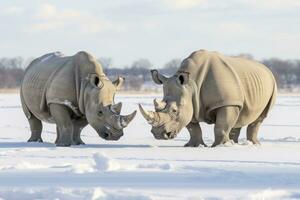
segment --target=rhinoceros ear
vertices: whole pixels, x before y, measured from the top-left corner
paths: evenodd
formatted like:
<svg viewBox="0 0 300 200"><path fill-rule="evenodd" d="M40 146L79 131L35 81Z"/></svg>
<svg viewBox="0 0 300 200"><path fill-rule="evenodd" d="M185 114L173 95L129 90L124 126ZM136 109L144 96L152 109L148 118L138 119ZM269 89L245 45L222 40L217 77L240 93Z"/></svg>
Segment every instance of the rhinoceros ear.
<svg viewBox="0 0 300 200"><path fill-rule="evenodd" d="M178 82L182 85L186 84L188 82L189 78L189 73L183 72L181 72L178 76Z"/></svg>
<svg viewBox="0 0 300 200"><path fill-rule="evenodd" d="M115 86L118 91L120 89L122 85L125 80L125 78L123 77L118 77L118 79L114 81L113 82L113 83Z"/></svg>
<svg viewBox="0 0 300 200"><path fill-rule="evenodd" d="M157 70L151 70L151 73L153 81L157 84L163 84L167 79L164 75L160 74Z"/></svg>
<svg viewBox="0 0 300 200"><path fill-rule="evenodd" d="M96 74L91 74L90 76L90 80L91 84L101 89L103 87L103 83L100 79Z"/></svg>

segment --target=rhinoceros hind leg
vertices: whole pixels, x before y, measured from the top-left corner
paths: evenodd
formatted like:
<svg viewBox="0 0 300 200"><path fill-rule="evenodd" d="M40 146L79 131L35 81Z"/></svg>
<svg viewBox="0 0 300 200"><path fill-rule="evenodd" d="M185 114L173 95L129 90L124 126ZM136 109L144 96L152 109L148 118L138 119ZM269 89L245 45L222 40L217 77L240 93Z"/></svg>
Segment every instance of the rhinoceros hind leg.
<svg viewBox="0 0 300 200"><path fill-rule="evenodd" d="M50 104L50 110L51 114L54 119L56 123L58 132L57 131L58 136L57 137L56 146L70 146L72 143L73 130L73 126L72 121L70 115L71 114L69 109L66 107L62 105L56 104Z"/></svg>
<svg viewBox="0 0 300 200"><path fill-rule="evenodd" d="M188 130L190 134L190 138L189 142L184 145L186 147L198 147L200 144L206 147L207 146L204 142L202 136L202 131L200 126L199 123L194 123L190 122L186 127Z"/></svg>
<svg viewBox="0 0 300 200"><path fill-rule="evenodd" d="M32 114L30 119L28 119L30 126L31 132L31 136L28 141L29 142L43 142L42 137L41 139L42 127L42 122L33 115Z"/></svg>
<svg viewBox="0 0 300 200"><path fill-rule="evenodd" d="M261 124L263 120L260 119L248 125L247 130L247 140L251 141L254 144L260 144L260 143L257 137L258 131Z"/></svg>
<svg viewBox="0 0 300 200"><path fill-rule="evenodd" d="M221 107L217 109L216 114L216 120L214 128L215 138L215 140L212 146L213 147L217 146L217 145L226 143L226 142L230 141L229 136L229 134L231 130L234 126L235 125L239 115L239 108L236 106L224 106L226 107Z"/></svg>
<svg viewBox="0 0 300 200"><path fill-rule="evenodd" d="M231 140L232 140L236 143L238 143L238 139L240 134L241 128L232 128L229 134L230 141Z"/></svg>

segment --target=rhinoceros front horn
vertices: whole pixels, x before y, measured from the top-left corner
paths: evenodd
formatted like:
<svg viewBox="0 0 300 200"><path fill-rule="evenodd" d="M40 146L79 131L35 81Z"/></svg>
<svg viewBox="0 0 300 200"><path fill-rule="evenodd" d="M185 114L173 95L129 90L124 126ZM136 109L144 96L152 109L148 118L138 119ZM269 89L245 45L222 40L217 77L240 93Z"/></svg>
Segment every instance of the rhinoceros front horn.
<svg viewBox="0 0 300 200"><path fill-rule="evenodd" d="M134 112L128 115L122 116L120 116L120 124L122 128L123 128L127 127L130 122L132 121L135 116L137 111L134 111Z"/></svg>
<svg viewBox="0 0 300 200"><path fill-rule="evenodd" d="M155 117L154 112L150 111L148 111L144 110L142 106L139 104L139 108L141 113L143 116L147 121L150 125L154 125L155 121Z"/></svg>

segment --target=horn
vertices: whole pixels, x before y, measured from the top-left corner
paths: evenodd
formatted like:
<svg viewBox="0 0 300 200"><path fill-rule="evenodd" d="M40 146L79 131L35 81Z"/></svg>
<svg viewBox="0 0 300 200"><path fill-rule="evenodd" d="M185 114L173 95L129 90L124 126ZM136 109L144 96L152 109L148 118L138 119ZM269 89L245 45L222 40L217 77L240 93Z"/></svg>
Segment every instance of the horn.
<svg viewBox="0 0 300 200"><path fill-rule="evenodd" d="M155 112L149 111L144 110L142 106L139 104L139 107L140 111L145 119L146 119L149 124L153 124L155 120L154 113Z"/></svg>
<svg viewBox="0 0 300 200"><path fill-rule="evenodd" d="M155 97L154 102L155 110L158 111L162 110L166 107L166 103L163 101L157 100Z"/></svg>
<svg viewBox="0 0 300 200"><path fill-rule="evenodd" d="M137 111L134 111L134 112L128 115L122 116L120 116L120 124L122 128L123 128L127 127L130 122L132 121L135 116Z"/></svg>
<svg viewBox="0 0 300 200"><path fill-rule="evenodd" d="M110 109L111 107L111 111L112 111L117 114L120 114L121 113L122 103L121 102L116 104L111 105Z"/></svg>

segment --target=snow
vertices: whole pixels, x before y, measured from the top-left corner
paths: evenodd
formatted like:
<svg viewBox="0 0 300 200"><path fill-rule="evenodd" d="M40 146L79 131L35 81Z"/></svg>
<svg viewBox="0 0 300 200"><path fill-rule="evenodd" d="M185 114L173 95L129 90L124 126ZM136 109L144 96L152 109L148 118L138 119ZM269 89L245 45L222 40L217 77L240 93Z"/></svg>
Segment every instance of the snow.
<svg viewBox="0 0 300 200"><path fill-rule="evenodd" d="M119 163L108 157L106 154L102 153L94 153L93 156L95 164L95 169L99 171L109 171L116 170L120 169L120 167Z"/></svg>
<svg viewBox="0 0 300 200"><path fill-rule="evenodd" d="M53 143L56 137L54 125L44 123L42 137L45 143L27 143L30 133L29 125L22 111L18 94L0 94L0 198L5 199L121 199L246 199L300 199L300 96L291 95L279 96L276 105L260 129L259 136L262 145L258 146L245 140L245 127L242 131L239 144L228 144L213 148L206 147L190 148L182 147L190 139L187 130L182 130L178 137L173 140L167 141L155 140L150 131L151 128L139 113L126 129L123 137L118 141L106 141L100 138L94 130L88 126L83 130L82 138L86 145L66 147L56 147ZM123 102L122 114L127 114L137 109L139 102L147 109L152 109L152 102L154 98L159 98L159 95L146 94L148 95L118 95L115 102ZM213 142L213 126L201 123L205 142L210 146Z"/></svg>

